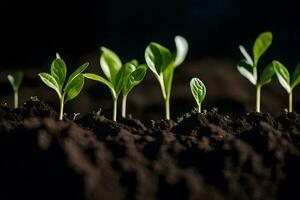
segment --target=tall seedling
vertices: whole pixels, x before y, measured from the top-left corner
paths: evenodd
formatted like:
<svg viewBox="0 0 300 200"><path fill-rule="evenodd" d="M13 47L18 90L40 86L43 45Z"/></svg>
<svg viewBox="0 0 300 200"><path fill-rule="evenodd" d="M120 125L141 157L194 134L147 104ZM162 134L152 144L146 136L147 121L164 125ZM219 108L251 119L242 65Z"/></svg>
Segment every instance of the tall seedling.
<svg viewBox="0 0 300 200"><path fill-rule="evenodd" d="M69 77L67 81L66 80L67 70L65 62L61 59L59 55L57 53L56 58L52 63L50 75L49 73L40 73L38 74L42 81L48 86L54 90L55 90L58 95L60 101L60 105L59 120L63 120L63 116L64 104L78 96L84 85L84 77L81 73L88 67L89 63L86 63L77 68Z"/></svg>
<svg viewBox="0 0 300 200"><path fill-rule="evenodd" d="M162 93L165 103L165 116L167 120L170 120L170 99L173 76L175 68L182 64L186 57L188 50L188 43L185 38L176 35L175 40L176 48L176 52L172 53L165 47L159 44L154 42L150 43L146 49L145 54L145 59L147 64L149 68L153 73L160 85Z"/></svg>
<svg viewBox="0 0 300 200"><path fill-rule="evenodd" d="M122 64L120 58L112 51L104 47L101 47L100 65L103 72L107 78L107 79L101 76L91 73L85 73L84 76L89 79L97 81L107 86L110 90L113 100L113 121L116 121L117 117L117 101L123 86L123 75Z"/></svg>
<svg viewBox="0 0 300 200"><path fill-rule="evenodd" d="M243 45L242 47L240 44L239 48L245 59L241 60L237 67L238 71L254 85L256 86L256 112L260 112L260 108L261 90L262 86L267 84L272 81L271 80L273 76L275 73L272 64L268 64L264 69L261 74L259 78L258 77L258 64L259 60L261 57L269 47L271 45L273 37L271 32L264 32L259 35L256 40L253 47L253 60Z"/></svg>

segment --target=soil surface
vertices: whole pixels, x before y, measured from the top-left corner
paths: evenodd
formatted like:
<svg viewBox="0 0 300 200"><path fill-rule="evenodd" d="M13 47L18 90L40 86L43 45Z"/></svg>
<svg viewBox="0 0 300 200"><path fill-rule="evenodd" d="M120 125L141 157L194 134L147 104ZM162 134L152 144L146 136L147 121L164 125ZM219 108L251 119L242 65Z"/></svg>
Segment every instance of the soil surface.
<svg viewBox="0 0 300 200"><path fill-rule="evenodd" d="M16 110L12 110L5 105L0 106L0 199L62 200L139 199L143 200L162 199L232 199L237 200L300 199L300 116L296 113L285 113L276 118L264 113L249 113L235 119L221 115L215 110L201 114L188 113L174 121L152 121L144 123L132 118L120 119L118 124L104 117L100 112L93 112L84 116L78 116L74 119L57 120L57 113L48 105L36 99L32 99Z"/></svg>

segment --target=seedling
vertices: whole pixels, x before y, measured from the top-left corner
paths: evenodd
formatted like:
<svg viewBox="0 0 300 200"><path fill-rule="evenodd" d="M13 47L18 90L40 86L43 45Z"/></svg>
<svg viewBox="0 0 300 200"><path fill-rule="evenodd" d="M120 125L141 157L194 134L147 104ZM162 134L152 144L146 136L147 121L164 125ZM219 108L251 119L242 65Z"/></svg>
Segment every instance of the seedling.
<svg viewBox="0 0 300 200"><path fill-rule="evenodd" d="M202 102L204 99L206 95L206 88L204 84L200 79L196 78L192 78L190 82L190 85L191 91L194 97L197 104L197 112L200 113L201 113L201 106Z"/></svg>
<svg viewBox="0 0 300 200"><path fill-rule="evenodd" d="M16 109L18 107L19 91L20 86L22 82L23 78L24 75L22 71L16 71L15 73L11 74L10 74L7 76L8 80L10 83L13 89L14 95L14 108Z"/></svg>
<svg viewBox="0 0 300 200"><path fill-rule="evenodd" d="M176 36L175 38L176 52L172 53L168 49L163 46L159 44L154 42L150 43L146 49L145 54L145 59L148 66L158 81L160 85L162 93L165 103L165 111L166 119L170 121L170 99L173 76L175 68L182 64L186 57L188 50L188 43L185 38L180 36Z"/></svg>
<svg viewBox="0 0 300 200"><path fill-rule="evenodd" d="M56 58L52 63L50 75L49 73L40 73L38 74L41 79L46 85L55 90L59 97L60 103L59 121L63 119L63 115L64 105L69 101L73 99L77 96L78 96L82 89L84 84L84 77L81 73L88 67L89 63L85 63L76 69L69 77L67 81L66 82L67 68L65 62L61 59L59 55L57 53Z"/></svg>
<svg viewBox="0 0 300 200"><path fill-rule="evenodd" d="M253 60L251 57L243 46L240 45L239 48L241 52L245 58L241 60L237 67L238 71L254 85L256 86L256 112L260 112L261 87L271 82L272 78L275 73L272 64L270 64L265 67L258 80L257 69L259 60L261 57L269 47L271 45L273 36L271 32L264 32L259 35L256 40L253 47Z"/></svg>
<svg viewBox="0 0 300 200"><path fill-rule="evenodd" d="M107 78L107 79L101 76L95 74L89 73L85 73L84 76L89 79L94 80L106 85L110 90L113 100L113 121L116 121L117 117L117 102L119 95L122 90L123 86L124 72L120 58L112 51L104 47L101 47L102 55L101 53L100 61L100 65L103 72Z"/></svg>
<svg viewBox="0 0 300 200"><path fill-rule="evenodd" d="M288 70L283 64L278 61L273 61L272 64L273 62L274 69L276 73L278 79L283 88L286 90L289 95L289 107L288 111L291 112L293 111L293 105L292 94L293 90L300 82L300 63L298 64L293 72L291 81L290 79L290 75Z"/></svg>
<svg viewBox="0 0 300 200"><path fill-rule="evenodd" d="M146 75L147 67L146 65L138 65L138 62L135 60L132 61L124 65L123 70L124 70L123 74L124 78L123 79L122 98L122 117L126 118L126 107L127 97L130 91L137 85L141 83L145 76Z"/></svg>

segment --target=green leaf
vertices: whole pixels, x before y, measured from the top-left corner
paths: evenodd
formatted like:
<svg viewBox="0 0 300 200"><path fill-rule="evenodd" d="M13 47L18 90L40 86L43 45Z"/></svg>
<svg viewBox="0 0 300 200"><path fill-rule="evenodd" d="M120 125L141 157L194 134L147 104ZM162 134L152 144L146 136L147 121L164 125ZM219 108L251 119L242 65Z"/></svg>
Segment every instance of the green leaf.
<svg viewBox="0 0 300 200"><path fill-rule="evenodd" d="M23 75L24 75L22 71L16 71L15 73L11 74L10 73L7 77L14 91L14 92L18 92L20 86L23 79Z"/></svg>
<svg viewBox="0 0 300 200"><path fill-rule="evenodd" d="M69 85L68 90L65 91L65 100L64 104L65 103L73 99L77 96L78 96L82 89L84 85L84 76L81 74L80 74L77 76L71 81Z"/></svg>
<svg viewBox="0 0 300 200"><path fill-rule="evenodd" d="M83 75L83 76L89 79L94 80L106 85L107 86L108 86L114 98L118 97L116 95L116 93L114 87L109 81L102 77L98 75L90 73L86 73L84 74Z"/></svg>
<svg viewBox="0 0 300 200"><path fill-rule="evenodd" d="M241 45L239 45L240 52L241 52L249 64L249 65L253 66L253 64L254 64L252 59L251 56L250 56L245 48L246 47L244 47Z"/></svg>
<svg viewBox="0 0 300 200"><path fill-rule="evenodd" d="M300 62L296 67L292 75L291 88L295 88L300 82Z"/></svg>
<svg viewBox="0 0 300 200"><path fill-rule="evenodd" d="M64 88L64 91L68 90L70 83L78 76L83 73L84 69L85 71L86 69L89 65L89 63L85 63L79 67L70 75Z"/></svg>
<svg viewBox="0 0 300 200"><path fill-rule="evenodd" d="M119 85L118 88L122 90L124 94L125 92L126 94L127 89L128 79L130 74L136 70L136 66L130 62L128 63L126 63L123 67L121 71L123 72L121 73L120 74L121 78L117 78L121 81L119 81Z"/></svg>
<svg viewBox="0 0 300 200"><path fill-rule="evenodd" d="M260 79L258 84L262 86L267 84L271 82L272 78L275 74L275 71L272 63L271 63L267 65L260 76Z"/></svg>
<svg viewBox="0 0 300 200"><path fill-rule="evenodd" d="M127 81L124 85L124 89L123 90L124 94L128 94L135 86L141 83L145 76L147 71L147 66L145 65L141 65L137 67L136 70L135 70L129 74Z"/></svg>
<svg viewBox="0 0 300 200"><path fill-rule="evenodd" d="M290 77L289 72L285 66L281 63L278 61L273 61L272 63L278 79L280 83L283 87L288 93L291 91L290 82Z"/></svg>
<svg viewBox="0 0 300 200"><path fill-rule="evenodd" d="M166 96L167 100L169 98L171 94L172 84L174 72L174 69L172 65L171 65L163 72L163 76L165 91Z"/></svg>
<svg viewBox="0 0 300 200"><path fill-rule="evenodd" d="M189 46L187 41L184 37L180 36L176 36L175 39L176 49L176 53L174 65L176 67L182 64L186 57L188 52L188 46Z"/></svg>
<svg viewBox="0 0 300 200"><path fill-rule="evenodd" d="M120 58L112 51L104 47L101 47L102 54L101 55L100 60L100 64L103 72L110 82L114 83L117 75L122 66L122 64Z"/></svg>
<svg viewBox="0 0 300 200"><path fill-rule="evenodd" d="M159 77L162 73L173 61L171 52L168 49L157 43L152 42L146 49L145 54L145 59L147 64L150 69L155 75L158 80L159 78Z"/></svg>
<svg viewBox="0 0 300 200"><path fill-rule="evenodd" d="M265 33L261 33L257 38L254 44L253 51L254 63L254 67L256 67L259 59L265 52L268 49L272 42L273 36L271 32L263 32Z"/></svg>
<svg viewBox="0 0 300 200"><path fill-rule="evenodd" d="M65 62L60 58L56 58L52 63L51 68L51 76L54 77L59 86L60 92L64 84L66 77L66 75L67 71Z"/></svg>
<svg viewBox="0 0 300 200"><path fill-rule="evenodd" d="M206 88L204 84L200 79L196 78L192 78L190 82L190 88L193 95L197 103L197 105L201 105L201 104L204 99L206 95Z"/></svg>
<svg viewBox="0 0 300 200"><path fill-rule="evenodd" d="M243 60L245 59L241 60L237 67L238 71L254 85L256 85L257 81L257 77L255 77L253 73L253 69L251 65L246 61L248 60Z"/></svg>
<svg viewBox="0 0 300 200"><path fill-rule="evenodd" d="M60 55L58 54L60 53L56 53L56 57L57 59L61 59Z"/></svg>
<svg viewBox="0 0 300 200"><path fill-rule="evenodd" d="M114 88L116 92L116 94L118 97L123 88L126 83L125 82L131 72L135 70L135 66L134 65L130 63L126 63L121 69L118 73L116 77L116 80L114 84Z"/></svg>
<svg viewBox="0 0 300 200"><path fill-rule="evenodd" d="M134 66L138 66L138 61L135 59L134 59L129 62L130 63L134 65Z"/></svg>
<svg viewBox="0 0 300 200"><path fill-rule="evenodd" d="M42 81L48 86L56 91L59 96L61 96L61 93L59 89L59 86L55 78L49 74L47 73L40 73L38 74Z"/></svg>

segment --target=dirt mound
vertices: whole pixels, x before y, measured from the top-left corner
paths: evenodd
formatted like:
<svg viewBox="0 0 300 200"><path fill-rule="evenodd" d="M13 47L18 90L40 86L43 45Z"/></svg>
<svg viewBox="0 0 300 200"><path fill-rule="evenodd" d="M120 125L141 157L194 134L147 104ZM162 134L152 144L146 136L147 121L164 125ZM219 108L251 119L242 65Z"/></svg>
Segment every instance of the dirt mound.
<svg viewBox="0 0 300 200"><path fill-rule="evenodd" d="M108 199L251 199L259 200L276 199L300 199L300 193L298 186L300 182L300 116L296 113L283 114L276 119L268 114L251 113L235 119L220 115L215 111L198 114L191 114L182 118L176 123L172 121L163 121L144 124L132 118L120 119L118 123L110 121L98 113L93 112L74 121L67 119L63 121L56 121L57 115L51 107L39 101L30 101L15 111L1 105L0 124L0 195L1 199L85 199L89 200Z"/></svg>

